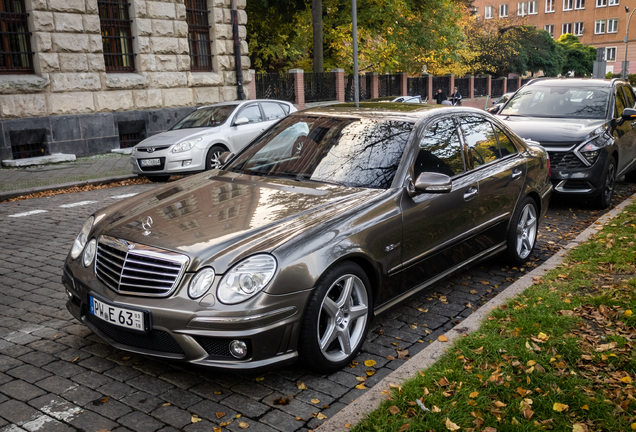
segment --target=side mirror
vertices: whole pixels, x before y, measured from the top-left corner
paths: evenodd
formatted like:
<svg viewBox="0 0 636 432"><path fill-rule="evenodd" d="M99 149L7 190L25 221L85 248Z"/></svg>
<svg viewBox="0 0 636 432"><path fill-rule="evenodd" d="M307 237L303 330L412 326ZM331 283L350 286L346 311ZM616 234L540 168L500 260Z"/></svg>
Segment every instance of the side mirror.
<svg viewBox="0 0 636 432"><path fill-rule="evenodd" d="M625 108L622 113L621 116L623 120L632 120L632 121L636 120L636 109L630 108Z"/></svg>
<svg viewBox="0 0 636 432"><path fill-rule="evenodd" d="M234 121L233 126L238 126L249 123L249 119L245 117L239 117Z"/></svg>
<svg viewBox="0 0 636 432"><path fill-rule="evenodd" d="M229 160L233 158L235 154L233 152L225 151L227 152L223 152L219 157L219 162L221 165L225 165Z"/></svg>
<svg viewBox="0 0 636 432"><path fill-rule="evenodd" d="M500 111L502 104L496 104L487 110L488 112L492 114L496 114Z"/></svg>
<svg viewBox="0 0 636 432"><path fill-rule="evenodd" d="M452 181L449 176L444 174L431 172L422 172L417 178L410 191L411 195L414 195L420 193L449 193L452 189Z"/></svg>

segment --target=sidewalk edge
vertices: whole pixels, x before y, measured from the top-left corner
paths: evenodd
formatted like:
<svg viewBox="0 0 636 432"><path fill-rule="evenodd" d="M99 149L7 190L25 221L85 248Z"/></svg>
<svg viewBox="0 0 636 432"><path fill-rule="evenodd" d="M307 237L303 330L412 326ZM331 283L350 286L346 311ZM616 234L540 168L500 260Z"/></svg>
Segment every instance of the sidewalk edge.
<svg viewBox="0 0 636 432"><path fill-rule="evenodd" d="M333 432L348 431L346 424L355 425L363 419L383 402L387 395L382 393L383 390L389 390L389 384L398 384L414 376L420 370L426 369L434 363L442 356L453 341L479 329L482 322L491 310L503 304L509 299L522 292L532 285L532 276L541 276L547 271L555 268L562 262L568 250L572 249L584 242L596 231L595 226L600 226L596 222L603 224L612 219L636 199L636 193L596 220L572 241L557 252L540 266L520 278L499 294L468 317L457 326L445 334L449 341L445 343L435 341L371 388L365 393L317 428L322 432Z"/></svg>

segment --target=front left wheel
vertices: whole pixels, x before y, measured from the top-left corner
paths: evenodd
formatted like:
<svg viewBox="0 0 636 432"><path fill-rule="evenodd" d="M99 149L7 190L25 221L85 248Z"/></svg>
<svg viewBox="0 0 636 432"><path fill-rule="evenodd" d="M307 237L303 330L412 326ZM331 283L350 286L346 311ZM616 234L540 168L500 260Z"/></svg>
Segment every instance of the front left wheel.
<svg viewBox="0 0 636 432"><path fill-rule="evenodd" d="M507 249L506 253L508 262L513 265L521 265L528 261L536 242L538 226L538 214L536 202L530 197L526 197L517 208L514 213L507 236Z"/></svg>
<svg viewBox="0 0 636 432"><path fill-rule="evenodd" d="M334 372L351 363L361 348L365 338L370 321L372 308L372 299L368 277L358 265L352 262L343 262L330 269L320 280L308 305L303 320L303 326L299 346L304 367L322 373Z"/></svg>
<svg viewBox="0 0 636 432"><path fill-rule="evenodd" d="M221 168L222 164L220 158L221 154L227 150L223 147L218 145L213 145L209 150L206 157L206 170Z"/></svg>

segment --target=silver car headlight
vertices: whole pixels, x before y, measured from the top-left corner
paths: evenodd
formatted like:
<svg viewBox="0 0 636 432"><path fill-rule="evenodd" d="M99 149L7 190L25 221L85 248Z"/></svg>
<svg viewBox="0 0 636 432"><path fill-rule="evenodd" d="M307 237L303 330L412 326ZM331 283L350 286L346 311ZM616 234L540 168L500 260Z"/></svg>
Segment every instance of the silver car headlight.
<svg viewBox="0 0 636 432"><path fill-rule="evenodd" d="M194 139L186 140L174 145L171 150L171 153L177 153L187 151L193 148L195 144L199 142L203 138L196 138Z"/></svg>
<svg viewBox="0 0 636 432"><path fill-rule="evenodd" d="M262 290L271 280L276 272L277 266L276 260L273 256L266 254L258 254L245 259L230 269L224 276L221 281L217 290L217 297L222 303L229 304L235 304L246 300L252 297Z"/></svg>
<svg viewBox="0 0 636 432"><path fill-rule="evenodd" d="M209 290L212 285L214 281L215 275L214 269L208 267L200 270L195 275L190 282L188 289L188 294L192 299L196 299L202 296Z"/></svg>
<svg viewBox="0 0 636 432"><path fill-rule="evenodd" d="M72 247L71 252L71 259L77 259L83 250L88 240L88 236L92 227L94 221L94 217L90 216L85 222L75 240Z"/></svg>
<svg viewBox="0 0 636 432"><path fill-rule="evenodd" d="M83 264L85 267L89 267L93 261L94 257L95 258L97 246L96 245L97 242L95 238L92 238L88 243L84 249L83 258Z"/></svg>

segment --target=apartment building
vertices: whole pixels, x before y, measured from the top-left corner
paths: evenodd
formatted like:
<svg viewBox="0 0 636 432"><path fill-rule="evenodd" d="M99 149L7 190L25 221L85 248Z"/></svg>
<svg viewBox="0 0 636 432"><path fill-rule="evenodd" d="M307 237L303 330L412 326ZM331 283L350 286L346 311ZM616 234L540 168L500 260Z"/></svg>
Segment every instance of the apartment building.
<svg viewBox="0 0 636 432"><path fill-rule="evenodd" d="M620 73L622 62L625 56L625 45L624 41L629 13L625 11L625 6L629 6L631 12L636 6L636 2L624 0L530 0L522 1L500 0L475 0L474 5L476 12L480 19L496 19L502 17L517 17L522 18L524 23L549 32L556 40L563 34L571 33L577 35L582 43L605 49L608 72ZM629 37L628 60L630 64L630 73L636 73L636 22Z"/></svg>
<svg viewBox="0 0 636 432"><path fill-rule="evenodd" d="M247 84L251 79L247 54L245 0L3 0L0 7L0 160L12 160L58 153L70 153L80 156L102 153L115 149L132 146L145 137L168 129L196 106L237 99L237 92L233 16L236 17L241 54L241 74L247 94ZM233 14L231 1L236 1L237 12Z"/></svg>

